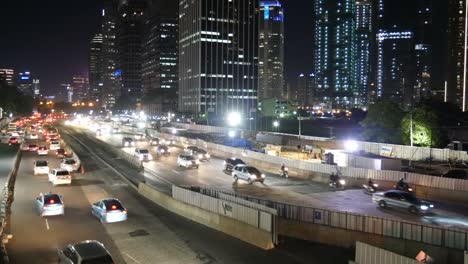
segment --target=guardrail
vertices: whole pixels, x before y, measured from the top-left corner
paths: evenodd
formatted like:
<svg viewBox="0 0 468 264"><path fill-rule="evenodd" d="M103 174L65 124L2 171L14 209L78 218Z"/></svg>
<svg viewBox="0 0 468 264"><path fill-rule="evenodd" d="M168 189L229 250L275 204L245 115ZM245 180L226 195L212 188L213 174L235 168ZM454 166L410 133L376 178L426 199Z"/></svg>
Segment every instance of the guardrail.
<svg viewBox="0 0 468 264"><path fill-rule="evenodd" d="M368 233L386 237L415 241L427 244L462 250L468 250L468 231L457 228L443 228L432 225L425 225L413 222L394 219L363 215L353 213L336 211L327 209L322 209L304 206L292 205L254 197L242 195L236 193L208 188L199 187L200 193L214 197L219 197L224 194L244 199L248 201L260 204L277 210L278 216L285 219L309 223L360 232Z"/></svg>
<svg viewBox="0 0 468 264"><path fill-rule="evenodd" d="M18 149L15 162L13 167L9 174L6 182L4 187L4 191L2 199L0 203L0 236L1 240L0 249L1 263L9 263L9 260L5 246L5 242L8 238L8 234L6 232L9 228L9 223L7 220L9 216L11 208L12 203L14 198L14 190L17 172L21 159L22 152L21 149Z"/></svg>

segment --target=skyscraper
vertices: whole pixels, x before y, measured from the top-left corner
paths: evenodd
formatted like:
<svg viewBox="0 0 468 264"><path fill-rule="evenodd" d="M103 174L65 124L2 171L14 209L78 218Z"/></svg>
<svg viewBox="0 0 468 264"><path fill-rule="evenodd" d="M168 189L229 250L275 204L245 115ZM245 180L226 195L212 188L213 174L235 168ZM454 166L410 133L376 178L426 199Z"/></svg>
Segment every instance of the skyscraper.
<svg viewBox="0 0 468 264"><path fill-rule="evenodd" d="M0 69L0 80L6 81L7 85L11 86L15 85L14 70L12 69Z"/></svg>
<svg viewBox="0 0 468 264"><path fill-rule="evenodd" d="M320 103L315 97L315 74L311 73L309 74L305 74L301 73L298 78L297 81L297 85L295 93L294 99L299 105L300 106L313 106L314 103Z"/></svg>
<svg viewBox="0 0 468 264"><path fill-rule="evenodd" d="M415 32L415 72L416 76L413 91L413 96L414 102L418 102L425 98L429 97L431 93L432 55L432 0L417 0L417 18Z"/></svg>
<svg viewBox="0 0 468 264"><path fill-rule="evenodd" d="M121 108L134 109L136 105L142 98L142 56L143 18L147 3L143 0L129 0L127 1L121 1L118 10L117 35L116 34L117 52L117 62L115 75L118 79L118 83L121 89L120 94L121 104Z"/></svg>
<svg viewBox="0 0 468 264"><path fill-rule="evenodd" d="M322 0L316 0L314 8L315 12L315 36L314 71L316 75L317 91L317 95L323 102L334 108L343 109L350 108L356 105L359 100L354 96L359 93L357 88L356 59L356 0L338 0L334 1Z"/></svg>
<svg viewBox="0 0 468 264"><path fill-rule="evenodd" d="M380 31L377 38L378 44L378 66L377 89L377 99L389 100L401 105L405 108L411 107L413 98L412 88L414 81L413 53L414 49L414 34L409 31Z"/></svg>
<svg viewBox="0 0 468 264"><path fill-rule="evenodd" d="M210 116L224 117L231 112L240 112L245 119L253 118L257 105L258 73L258 8L259 4L258 0L236 0L222 1L200 0L180 0L179 5L179 111L197 114L206 113Z"/></svg>
<svg viewBox="0 0 468 264"><path fill-rule="evenodd" d="M103 85L103 82L105 73L104 69L103 52L103 37L101 33L97 33L99 34L95 34L90 43L89 56L89 99L95 101L99 102Z"/></svg>
<svg viewBox="0 0 468 264"><path fill-rule="evenodd" d="M73 95L72 100L77 101L81 101L79 102L86 101L88 98L88 87L89 83L88 78L86 78L80 75L76 75L72 77L72 82L71 86L67 84L68 85L64 86L68 88L64 89L68 91L71 90ZM67 97L69 97L68 94Z"/></svg>
<svg viewBox="0 0 468 264"><path fill-rule="evenodd" d="M466 1L453 0L449 0L449 18L448 41L449 39L448 54L447 81L447 97L448 101L458 104L463 111L466 111L467 107L466 88L467 77L466 72L466 58L467 60L465 49L467 39L465 30L468 19L466 9Z"/></svg>
<svg viewBox="0 0 468 264"><path fill-rule="evenodd" d="M368 103L370 81L371 67L372 44L373 36L372 38L373 30L373 8L371 0L361 0L356 2L356 32L357 38L356 61L356 88L354 91L354 105L359 106L367 106L369 102Z"/></svg>
<svg viewBox="0 0 468 264"><path fill-rule="evenodd" d="M18 90L24 94L27 95L33 96L33 80L29 71L23 71L25 72L20 72L18 73L17 86Z"/></svg>
<svg viewBox="0 0 468 264"><path fill-rule="evenodd" d="M260 3L260 12L259 19L260 23L259 30L259 67L258 72L259 83L258 98L283 98L284 80L284 11L279 1L275 0L262 0Z"/></svg>
<svg viewBox="0 0 468 264"><path fill-rule="evenodd" d="M102 23L101 28L103 39L102 48L103 70L104 68L103 83L101 94L101 106L107 109L112 108L120 94L120 87L117 87L115 80L117 50L116 45L116 32L117 10L117 6L113 1L108 1L102 12Z"/></svg>

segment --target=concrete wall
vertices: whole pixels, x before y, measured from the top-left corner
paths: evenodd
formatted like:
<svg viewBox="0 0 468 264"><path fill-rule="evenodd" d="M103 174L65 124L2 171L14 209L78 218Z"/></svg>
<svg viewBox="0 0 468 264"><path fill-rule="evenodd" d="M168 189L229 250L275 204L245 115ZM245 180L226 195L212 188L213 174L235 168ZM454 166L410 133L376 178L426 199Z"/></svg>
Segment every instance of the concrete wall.
<svg viewBox="0 0 468 264"><path fill-rule="evenodd" d="M280 218L278 220L278 229L279 235L325 244L348 248L354 248L356 241L361 241L365 243L391 251L401 255L413 258L422 250L426 252L437 261L435 263L463 263L463 251L430 245L414 241L397 239L366 233L337 228L309 223L287 220Z"/></svg>
<svg viewBox="0 0 468 264"><path fill-rule="evenodd" d="M139 183L139 191L142 195L162 207L172 212L199 223L229 235L261 248L266 249L270 249L274 248L271 233L256 228L248 224L240 222L230 218L204 210L200 208L178 201L167 195L152 188L144 183Z"/></svg>

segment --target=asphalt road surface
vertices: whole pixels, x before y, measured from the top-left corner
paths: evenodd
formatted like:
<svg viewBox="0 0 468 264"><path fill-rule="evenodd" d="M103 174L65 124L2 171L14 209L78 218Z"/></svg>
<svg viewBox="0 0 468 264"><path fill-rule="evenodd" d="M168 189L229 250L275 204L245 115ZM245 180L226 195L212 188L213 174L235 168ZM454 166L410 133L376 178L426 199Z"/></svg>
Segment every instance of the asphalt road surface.
<svg viewBox="0 0 468 264"><path fill-rule="evenodd" d="M11 233L14 237L7 246L11 263L57 263L57 250L67 244L88 239L95 239L103 242L118 263L267 263L346 263L352 254L347 250L299 241L289 241L272 250L265 251L171 213L157 206L138 195L115 171L97 159L94 154L81 150L79 154L86 169L84 174L74 172L72 185L52 187L45 174L34 176L32 170L33 161L39 159L47 159L53 167L57 167L60 160L55 157L52 152L46 157L38 157L35 152L24 152L17 178L11 218ZM126 222L110 224L101 224L90 212L91 203L105 197L114 197L120 199L129 212L129 218ZM35 197L41 192L45 193L51 191L63 196L66 215L40 218L35 207ZM118 173L126 174L136 173L129 169Z"/></svg>
<svg viewBox="0 0 468 264"><path fill-rule="evenodd" d="M145 174L149 182L157 182L162 178L176 185L189 185L210 187L252 196L284 203L304 205L316 208L321 208L396 219L435 224L444 227L451 227L468 228L468 205L446 203L438 201L432 201L435 205L435 210L427 215L414 215L404 210L390 209L382 209L372 203L371 196L363 193L361 189L349 189L332 193L325 184L290 178L282 178L275 172L266 172L265 184L255 183L251 185L241 182L234 184L230 175L222 171L223 165L223 160L213 156L209 161L202 162L199 169L187 169L178 167L176 163L177 155L183 151L175 146L171 148L172 152L170 156L164 156L158 157L153 151L147 140L136 141L136 148L146 148L152 152L155 160L143 163L145 167L154 172L153 175ZM122 148L122 137L130 135L116 134L110 134L97 137L99 139L113 146ZM95 137L95 133L88 129L78 128L81 133L86 133L91 137ZM122 149L130 154L134 154L135 147L126 147Z"/></svg>

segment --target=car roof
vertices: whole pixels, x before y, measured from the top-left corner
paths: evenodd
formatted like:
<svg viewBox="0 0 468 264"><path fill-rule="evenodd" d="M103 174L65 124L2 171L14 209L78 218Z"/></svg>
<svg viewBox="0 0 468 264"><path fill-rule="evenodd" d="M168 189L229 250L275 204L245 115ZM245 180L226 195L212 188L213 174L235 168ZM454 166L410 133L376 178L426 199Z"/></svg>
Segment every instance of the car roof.
<svg viewBox="0 0 468 264"><path fill-rule="evenodd" d="M53 170L60 171L64 171L68 172L68 170L60 168L56 168Z"/></svg>
<svg viewBox="0 0 468 264"><path fill-rule="evenodd" d="M88 241L83 241L75 244L73 245L72 246L77 253L81 256L90 257L95 257L99 256L108 255L108 253L101 242L94 240L86 240Z"/></svg>
<svg viewBox="0 0 468 264"><path fill-rule="evenodd" d="M401 190L387 190L389 191L385 191L384 194L389 193L394 193L403 194L407 194L409 193Z"/></svg>
<svg viewBox="0 0 468 264"><path fill-rule="evenodd" d="M238 164L236 165L234 166L236 167L249 167L245 164Z"/></svg>

